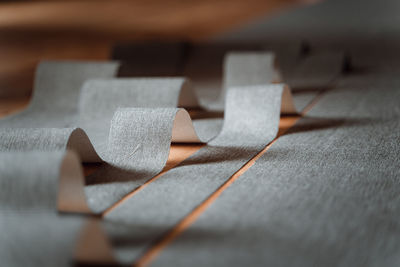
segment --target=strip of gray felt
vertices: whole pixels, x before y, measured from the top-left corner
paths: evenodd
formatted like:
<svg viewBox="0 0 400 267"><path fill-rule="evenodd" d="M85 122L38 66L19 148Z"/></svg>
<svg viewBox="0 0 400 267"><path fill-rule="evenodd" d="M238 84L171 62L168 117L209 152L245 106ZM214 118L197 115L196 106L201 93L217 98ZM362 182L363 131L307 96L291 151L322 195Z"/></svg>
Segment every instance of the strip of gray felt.
<svg viewBox="0 0 400 267"><path fill-rule="evenodd" d="M70 266L74 251L75 244L84 219L77 215L57 214L57 200L59 185L60 169L65 159L65 151L51 152L29 151L31 152L0 152L0 252L1 264L5 266ZM79 161L75 160L70 168L76 167Z"/></svg>
<svg viewBox="0 0 400 267"><path fill-rule="evenodd" d="M117 245L116 252L118 260L125 263L132 262L150 244L175 224L214 191L236 171L255 155L276 136L282 104L281 99L284 87L280 85L259 86L258 85L227 89L231 96L226 99L225 118L222 130L218 136L197 152L177 167L164 174L162 178L153 182L107 214L106 218L110 221L125 224L134 223L133 229L125 231L123 240L127 240L121 248ZM137 173L138 180L124 183L133 189L143 183L142 177L147 177L148 173ZM114 223L109 233L114 243L119 245L119 231ZM328 85L340 72L340 68L335 64L336 68L333 74L324 76L320 81L325 81ZM108 187L107 194L117 190L114 183L107 184L103 183L102 187ZM122 177L121 183L126 175L120 171L118 175L108 177ZM95 206L104 203L100 199L92 202ZM265 78L256 78L257 85ZM266 54L267 60L271 62L270 55ZM316 68L311 63L308 68ZM102 195L97 192L94 196ZM252 62L252 56L248 60ZM250 79L249 83L255 80Z"/></svg>
<svg viewBox="0 0 400 267"><path fill-rule="evenodd" d="M162 252L152 266L380 266L395 266L399 264L400 246L399 208L400 204L399 191L400 111L398 107L400 102L399 80L392 75L371 73L360 76L355 75L343 78L335 88L324 96L317 104L293 129L277 140L255 165L240 177L201 215L197 221Z"/></svg>
<svg viewBox="0 0 400 267"><path fill-rule="evenodd" d="M15 128L59 128L75 126L81 87L86 80L98 78L111 78L115 76L119 65L118 62L102 62L56 61L43 61L38 66L35 75L33 94L32 99L29 105L25 110L7 117L0 120L0 127Z"/></svg>
<svg viewBox="0 0 400 267"><path fill-rule="evenodd" d="M107 221L121 224L125 230L127 224L131 226L124 231L123 239L128 241L120 242L120 232L115 224L108 228L108 233L116 247L114 252L119 262L128 263L136 259L148 246L180 220L217 188L275 137L278 129L283 89L283 85L271 85L267 86L229 88L227 96L224 126L221 132L217 137L178 166L164 174L161 178L157 179L112 210L105 217Z"/></svg>
<svg viewBox="0 0 400 267"><path fill-rule="evenodd" d="M174 139L179 141L186 140L181 132L173 131L177 115L183 113L177 108L154 108L165 100L166 107L179 105L184 94L185 80L181 79L122 81L108 80L88 82L81 93L79 88L86 79L101 76L109 77L115 74L118 64L64 63L49 62L41 65L38 70L33 101L27 110L1 121L2 151L6 151L12 157L22 152L29 153L23 159L28 162L21 170L28 170L33 173L55 172L45 177L53 179L56 175L55 162L59 157L48 160L52 153L62 153L68 148L76 149L87 162L99 160L95 150L99 143L106 143L110 154L104 157L109 163L110 173L103 169L88 178L86 190L89 206L93 212L100 212L119 200L139 184L158 173L165 164L170 144ZM178 168L167 175L183 176L196 174L197 178L192 180L193 185L193 199L185 204L177 214L171 213L169 219L172 224L199 202L256 153L277 134L284 85L269 85L265 81L266 85L248 86L229 89L226 105L225 121L220 134L203 149L187 160ZM182 191L185 187L174 187L177 182L167 178L168 185L158 182L152 190L158 191L157 184ZM120 249L117 253L119 261L128 262L137 256L130 252L126 256ZM13 171L20 166L18 157L9 165L1 167L4 172ZM47 227L52 228L53 224L54 211L44 210L43 217L49 217ZM160 85L170 93L160 100L154 97L156 92L160 91ZM4 220L5 228L10 228L9 224L21 215L13 215ZM80 123L83 128L87 128L95 147L82 129L70 127ZM224 169L217 164L228 154L231 161L224 162ZM193 134L189 134L189 141L200 141L193 129ZM150 231L149 242L159 235L159 231ZM110 214L111 221L121 215L117 209ZM43 194L37 198L45 201L53 199L47 194ZM62 235L68 235L72 238L75 233L56 230ZM54 195L58 190L51 188L45 192ZM44 243L50 246L54 240L46 239ZM41 228L35 224L35 231L41 234ZM117 109L132 105L140 108ZM30 183L20 189L30 190ZM50 162L46 168L39 163ZM99 91L89 90L92 85ZM190 106L196 102L184 102ZM159 220L166 216L160 213ZM194 97L191 92L185 96ZM125 238L133 233L129 231ZM30 156L35 150L37 154ZM35 204L29 201L25 204ZM146 197L154 194L150 192ZM182 204L176 202L177 207ZM129 216L123 219L130 220ZM60 227L65 223L59 223Z"/></svg>

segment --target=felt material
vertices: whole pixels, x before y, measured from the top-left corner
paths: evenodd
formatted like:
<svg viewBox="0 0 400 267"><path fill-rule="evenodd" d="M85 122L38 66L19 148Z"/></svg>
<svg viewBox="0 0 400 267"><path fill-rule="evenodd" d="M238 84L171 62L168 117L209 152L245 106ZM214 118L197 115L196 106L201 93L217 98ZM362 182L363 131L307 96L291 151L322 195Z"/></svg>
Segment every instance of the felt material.
<svg viewBox="0 0 400 267"><path fill-rule="evenodd" d="M178 105L197 106L196 97L184 79L95 80L87 82L80 94L78 89L68 98L70 105L56 101L41 108L41 101L52 99L58 100L61 92L69 82L77 89L87 77L80 72L74 70L64 79L62 74L70 69L79 68L78 63L63 63L58 66L52 62L50 74L39 72L38 81L42 76L51 75L49 83L45 79L36 87L38 92L31 105L32 116L30 124L25 122L30 116L23 113L1 121L1 150L13 153L17 151L39 151L37 157L54 153L61 153L68 148L76 149L85 161L100 161L95 149L99 151L101 157L107 161L100 170L87 177L85 190L88 203L88 210L95 212L102 212L134 189L158 173L165 165L171 142L200 142L203 137L197 134L186 111L174 107ZM130 226L133 221L148 225L148 221L157 224L157 230L148 227L137 236L141 228L124 230L127 238L133 243L142 235L148 235L145 242L133 248L129 244L123 248L117 246L116 252L118 261L131 262L151 242L199 203L276 136L280 112L292 113L296 110L291 102L290 91L282 84L270 85L269 69L265 71L266 77L259 77L265 73L243 75L239 87L235 87L235 76L228 73L239 69L227 67L226 81L229 85L226 103L225 118L221 132L204 147L178 167L170 171L161 179L157 180L136 196L107 214L108 222L122 223ZM271 55L263 53L261 58L266 60L257 61L255 54L241 54L241 61L248 61L249 69L272 64ZM147 205L152 206L152 198L156 195L162 199L168 199L175 194L182 194L179 198L175 198L170 201L163 201L159 206L149 209ZM53 78L58 75L65 81L54 93L49 86L56 84ZM220 122L214 121L203 125L203 133L207 133L206 127L216 129ZM36 165L34 156L26 167L38 171L40 164ZM110 235L118 245L118 235L113 231L108 231ZM139 214L138 210L147 210L139 218L131 217ZM90 140L81 128L73 128L78 125L88 132ZM157 94L166 94L161 99L154 96ZM46 121L46 114L52 114L52 118ZM186 182L182 184L182 177L189 177ZM114 63L111 73L114 73L116 67ZM240 64L233 59L232 65ZM24 123L15 123L20 118ZM43 128L21 128L35 126ZM198 179L200 172L202 179Z"/></svg>
<svg viewBox="0 0 400 267"><path fill-rule="evenodd" d="M200 142L200 138L196 134L189 115L185 110L173 108L155 108L151 109L141 108L121 108L116 110L110 124L110 133L107 137L108 145L104 158L108 163L86 179L89 184L86 190L89 205L93 212L99 212L107 208L132 190L137 184L140 179L139 174L148 179L157 174L165 165L169 152L171 142ZM33 150L46 151L61 151L70 148L82 153L86 159L95 158L97 155L85 133L80 129L10 129L6 128L0 131L2 151L29 151ZM129 185L132 180L134 185ZM112 178L115 180L105 180ZM124 184L118 183L124 181Z"/></svg>
<svg viewBox="0 0 400 267"><path fill-rule="evenodd" d="M332 50L322 50L299 58L295 68L288 70L284 78L291 87L294 98L295 105L297 109L301 110L317 95L333 86L336 79L344 73L345 56L343 52Z"/></svg>
<svg viewBox="0 0 400 267"><path fill-rule="evenodd" d="M42 63L38 71L36 92L30 107L27 111L15 116L2 120L0 132L0 147L2 151L28 151L32 150L47 151L55 151L64 150L68 148L76 150L85 162L98 162L105 159L114 166L125 167L117 171L127 174L123 177L101 170L87 179L91 186L87 189L89 204L93 198L91 194L95 183L102 183L110 176L117 176L121 179L135 180L132 173L126 173L127 170L133 170L137 165L137 172L146 161L152 170L149 179L163 168L168 157L169 148L171 141L184 142L201 142L194 132L192 124L188 115L181 115L175 118L175 114L184 113L175 109L155 110L148 108L153 107L197 106L197 99L188 82L181 78L149 79L95 80L86 82L81 93L78 87L84 82L84 78L90 78L92 67L96 71L100 66L86 63ZM101 192L96 199L102 199L96 204L103 208L93 207L93 212L100 212L121 198L133 188L116 184L119 190L112 190L108 192ZM78 124L89 133L90 140L84 131L79 128L57 128L59 121L68 121L65 125ZM122 123L118 118L112 119L115 114L122 116L130 116L134 119L125 125L111 125ZM127 114L115 113L119 107L147 107L148 109L125 110ZM61 103L57 103L66 87L70 83L73 89ZM51 90L53 76L60 77L61 85L57 85L55 91ZM31 125L51 128L12 128L19 119L23 122L19 126L31 127ZM110 200L104 197L106 193L119 196ZM153 139L149 138L148 131L152 126L154 131ZM116 63L111 63L111 73L115 72ZM42 107L44 99L51 103ZM74 70L64 77L62 73ZM52 114L53 118L46 120L48 114ZM128 164L132 157L136 159ZM160 160L153 161L154 156ZM136 147L128 146L129 142ZM84 68L82 72L75 71ZM133 150L127 152L128 147ZM125 154L126 158L120 157ZM100 172L101 176L96 178Z"/></svg>
<svg viewBox="0 0 400 267"><path fill-rule="evenodd" d="M174 141L171 135L173 117L166 114L162 115L149 110L137 110L137 115L122 115L124 123L119 119L114 119L114 131L125 133L117 135L109 134L113 141L108 144L112 144L107 151L111 151L108 160L111 164L104 166L98 171L87 178L86 192L90 208L95 212L102 212L146 181L160 172L165 165L168 156L170 141ZM240 61L246 61L250 72L258 68L266 71L241 76L241 84L251 83L260 84L267 84L276 74L268 74L273 69L269 67L273 62L273 56L269 53L259 53L261 60L256 59L258 54L232 54L233 60L227 61L226 66L226 82L232 87L237 81L232 72L238 72L237 66ZM193 125L199 132L200 138L189 139L183 138L179 142L195 142L199 140L207 141L219 132L222 124L219 120L207 119ZM152 107L161 101L154 97L159 85L155 87L141 93L137 92L137 96L141 94L132 104L136 106L143 106ZM285 91L283 112L294 113L295 109L288 88L281 85L276 85L277 90ZM91 95L85 98L96 103L96 116L102 116L97 113L109 112L109 102L92 101L97 98ZM164 95L163 99L172 99L167 103L177 105L176 92L170 90L169 94ZM225 132L229 124L234 123L233 117L226 123ZM93 92L97 94L103 96L96 88ZM82 104L90 109L95 109L87 104ZM231 114L235 108L230 103L231 107ZM126 99L123 94L117 98ZM186 93L187 96L194 97L194 95ZM247 87L248 91L254 87ZM88 93L84 88L83 93ZM241 101L237 99L235 104ZM223 138L229 138L229 134ZM93 119L94 115L88 118ZM246 113L248 117L251 113ZM239 61L235 57L239 57Z"/></svg>
<svg viewBox="0 0 400 267"><path fill-rule="evenodd" d="M257 45L253 45L239 46L231 44L225 45L204 44L198 45L195 44L189 47L182 74L193 81L193 85L203 105L217 100L221 93L223 85L223 67L225 55L229 52L234 51L261 51L263 46Z"/></svg>
<svg viewBox="0 0 400 267"><path fill-rule="evenodd" d="M282 43L277 46L271 46L266 43L241 44L229 43L220 44L216 43L208 43L196 44L189 46L182 74L192 80L195 89L200 98L205 104L216 101L222 92L223 88L224 59L227 54L233 51L235 53L252 53L257 52L265 55L267 51L273 52L276 61L274 65L276 67L285 74L290 69L294 67L297 60L301 53L301 46L299 42L292 42L289 44ZM260 61L266 61L262 57ZM284 82L289 82L286 78ZM270 68L274 66L267 66Z"/></svg>
<svg viewBox="0 0 400 267"><path fill-rule="evenodd" d="M198 107L197 98L188 80L180 78L140 78L132 79L124 78L122 79L96 80L91 80L86 82L82 89L79 105L79 125L84 128L102 158L109 159L107 156L109 129L110 131L111 121L117 109L130 107L141 108L163 108L168 107L172 108L177 107ZM140 123L134 126L136 127L140 126Z"/></svg>
<svg viewBox="0 0 400 267"><path fill-rule="evenodd" d="M105 78L112 78L116 73L118 66L118 62L84 62L66 61L62 62L50 61L44 61L39 64L36 72L33 96L28 108L19 113L0 119L0 147L1 151L27 151L32 150L49 151L64 150L67 148L75 149L85 161L100 161L85 133L80 129L76 128L77 121L78 107L81 86L87 79L104 77Z"/></svg>
<svg viewBox="0 0 400 267"><path fill-rule="evenodd" d="M303 109L310 100L342 73L344 58L344 53L333 49L329 50L316 51L302 55L300 44L297 43L293 45L282 44L269 46L267 53L265 49L266 45L232 45L226 44L194 46L188 57L184 70L184 74L191 79L202 106L209 110L222 111L224 107L224 97L227 86L256 85L266 83L283 81L291 87L295 96L294 100L298 110ZM208 123L204 119L194 124ZM217 119L208 119L212 121Z"/></svg>
<svg viewBox="0 0 400 267"><path fill-rule="evenodd" d="M282 82L281 74L275 69L275 55L270 52L230 52L225 56L224 71L224 83L223 88L251 85L262 85L268 82L275 83Z"/></svg>
<svg viewBox="0 0 400 267"><path fill-rule="evenodd" d="M28 152L0 152L0 252L1 264L5 266L70 266L73 255L75 243L83 221L82 217L75 215L63 215L56 213L57 207L60 171L61 166L68 164L69 168L78 168L79 164L75 154L65 154L65 152L49 152L32 151Z"/></svg>
<svg viewBox="0 0 400 267"><path fill-rule="evenodd" d="M332 51L322 53L318 52L316 54L299 59L296 56L298 51L292 47L286 48L279 52L279 59L272 52L252 52L241 50L229 53L224 60L220 59L222 52L226 52L226 46L210 47L196 48L193 56L189 57L189 61L187 67L187 76L193 77L197 95L200 96L200 101L202 106L209 110L222 111L225 99L226 88L232 86L267 84L273 82L277 82L281 80L281 75L277 68L278 63L281 62L285 67L285 82L294 86L294 90L295 96L294 100L296 108L292 107L283 108L284 113L295 113L296 110L301 110L320 92L326 89L326 86L342 73L343 53ZM217 135L222 127L223 122L221 116L210 116L212 117L196 118L194 121L194 125L199 135L206 140ZM223 68L224 70L223 81L219 81L214 75L210 75L211 71L216 72L215 67L210 69L203 66L212 62L224 61ZM308 88L298 88L299 85L307 85L307 80L311 80ZM294 58L290 60L287 55ZM289 103L289 101L284 101L284 104ZM223 88L218 90L219 85Z"/></svg>
<svg viewBox="0 0 400 267"><path fill-rule="evenodd" d="M60 151L70 149L77 152L85 162L98 162L101 160L94 149L85 132L79 128L0 128L0 151L4 152L7 151L25 151L27 152L32 150L43 151Z"/></svg>
<svg viewBox="0 0 400 267"><path fill-rule="evenodd" d="M89 206L93 212L102 212L135 188L161 171L165 164L168 157L170 143L174 141L181 142L198 142L202 140L206 141L214 137L217 131L211 131L211 136L206 128L218 129L220 122L214 121L194 126L200 128L201 138L193 132L190 120L175 115L182 114L175 109L155 110L148 108L161 107L174 107L178 105L192 107L198 105L195 93L191 89L190 85L187 80L176 78L168 79L133 79L111 80L94 80L86 82L80 94L74 92L74 98L70 97L71 103L70 111L55 115L61 119L65 119L62 114L71 115L77 104L73 102L79 99L79 108L75 117L78 125L88 132L90 141L82 130L73 128L26 129L10 130L4 127L0 132L3 137L1 143L3 149L10 150L25 151L31 149L35 149L44 151L64 149L68 147L77 150L83 160L89 162L105 160L109 163L87 178L87 186L86 190ZM263 60L257 62L255 54L249 55L245 54L240 56L242 61L248 60L249 67L266 69L261 75L267 74L267 79L258 79L268 83L270 69L265 67L272 64L272 56L268 54L261 54ZM52 63L51 72L63 72L80 64L74 63L62 63L58 65ZM48 82L38 86L37 95L42 96L39 100L33 102L32 107L39 106L36 102L42 99L49 89ZM239 62L227 63L226 80L230 81L234 76L229 73L236 71L234 66ZM72 79L75 87L82 83L83 78L73 72L64 83ZM142 109L126 110L115 113L119 107L145 107ZM261 73L242 77L250 82ZM172 137L175 130L175 137L181 132L180 137L175 140ZM1 124L9 127L7 119ZM45 71L48 66L44 63ZM178 123L183 119L185 123Z"/></svg>
<svg viewBox="0 0 400 267"><path fill-rule="evenodd" d="M275 137L278 129L281 106L281 102L284 85L266 85L251 87L236 87L228 89L224 125L221 133L204 147L188 158L177 167L164 174L161 178L154 181L148 186L144 188L112 210L106 216L106 220L132 226L129 231L125 231L125 239L129 239L131 243L123 242L122 247L118 247L119 242L118 238L119 234L113 234L114 228L108 230L111 240L116 246L115 255L120 262L127 263L132 262L143 250L147 246L177 222L216 189L238 169Z"/></svg>
<svg viewBox="0 0 400 267"><path fill-rule="evenodd" d="M274 81L278 81L277 77L279 73L275 65L275 55L270 52L262 51L261 47L251 46L239 47L232 45L220 47L208 46L193 47L192 52L189 56L183 73L195 81L193 84L200 101L201 106L208 111L214 111L213 115L194 119L194 125L199 136L204 140L210 140L214 137L221 131L223 123L223 114L225 102L226 88L231 86L254 85L268 84ZM247 50L251 48L259 49L251 52ZM238 49L233 52L227 49Z"/></svg>
<svg viewBox="0 0 400 267"><path fill-rule="evenodd" d="M224 110L225 97L227 88L234 87L263 85L276 82L281 82L281 76L275 65L275 55L270 52L246 52L231 52L225 55L223 66L223 73L222 90L218 98L209 102L203 101L202 103L207 109L220 111Z"/></svg>
<svg viewBox="0 0 400 267"><path fill-rule="evenodd" d="M279 121L279 115L282 107L289 107L281 102L284 90L283 85L271 85L267 86L252 86L228 89L228 97L226 101L225 118L222 130L218 136L197 152L179 165L133 195L106 215L107 221L122 225L125 230L116 230L117 226L113 225L107 232L114 243L116 256L119 261L126 263L131 262L135 259L153 242L174 225L216 189L253 156L257 153L275 137ZM325 80L327 86L340 72L341 67L336 67L335 73ZM294 108L283 112L292 113ZM121 242L122 231L124 242Z"/></svg>
<svg viewBox="0 0 400 267"><path fill-rule="evenodd" d="M285 78L290 79L290 86L298 90L314 88L318 88L327 84L337 78L341 74L345 60L343 52L339 51L321 51L316 53L312 53L309 55L299 60L300 63L296 69L290 73L289 72Z"/></svg>
<svg viewBox="0 0 400 267"><path fill-rule="evenodd" d="M165 165L169 152L170 145L172 141L185 142L200 142L202 138L199 138L191 125L191 121L189 117L176 109L134 109L121 109L114 115L109 137L108 160L109 164L105 165L96 172L87 177L87 186L85 190L87 195L90 208L95 212L102 212L146 181L160 172ZM251 103L245 102L243 108L238 104L246 98L240 99L252 89L260 91L258 87L245 87L237 96L233 95L227 102L229 109L224 121L225 125L217 138L208 143L213 144L218 140L225 140L233 145L240 136L232 136L239 126L246 127L247 119L253 117L252 113L265 114L255 109L250 109ZM278 102L273 104L278 106L278 120L281 106L292 112L294 108L288 87L280 84L265 86L269 88L257 94L265 93L264 99L275 90L279 96ZM257 142L254 137L241 136L240 138ZM284 91L286 92L284 105L280 102ZM275 132L277 126L277 122L270 122ZM249 101L254 101L253 96ZM217 142L215 146L220 146ZM239 112L246 113L243 115Z"/></svg>
<svg viewBox="0 0 400 267"><path fill-rule="evenodd" d="M329 92L287 134L279 138L255 164L237 180L200 216L198 220L161 253L152 266L358 266L396 266L400 263L399 199L398 195L400 172L398 166L400 117L399 103L400 99L399 82L391 69L391 75L373 72L341 78L335 88Z"/></svg>
<svg viewBox="0 0 400 267"><path fill-rule="evenodd" d="M110 78L115 76L119 64L116 62L86 62L66 61L62 62L52 61L44 61L39 64L36 71L33 94L31 102L27 109L2 119L1 118L0 127L19 128L58 128L75 126L81 86L87 79L102 78Z"/></svg>
<svg viewBox="0 0 400 267"><path fill-rule="evenodd" d="M138 186L142 184L147 180L159 173L165 165L168 157L170 146L172 141L187 142L200 142L199 138L196 134L188 114L185 110L181 109L167 108L143 109L128 108L126 109L118 109L112 120L112 125L110 131L108 147L108 160L109 164L104 165L94 173L87 177L87 185L85 189L89 206L93 212L102 212L129 193Z"/></svg>

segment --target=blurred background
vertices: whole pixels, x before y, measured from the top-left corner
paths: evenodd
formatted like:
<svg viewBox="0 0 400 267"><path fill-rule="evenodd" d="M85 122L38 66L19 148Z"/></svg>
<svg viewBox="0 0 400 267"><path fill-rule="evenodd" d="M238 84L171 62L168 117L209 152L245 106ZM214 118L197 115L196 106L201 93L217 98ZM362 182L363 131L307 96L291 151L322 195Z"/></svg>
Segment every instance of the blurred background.
<svg viewBox="0 0 400 267"><path fill-rule="evenodd" d="M28 96L31 90L34 68L39 60L48 59L92 59L101 60L110 59L114 45L120 44L144 42L149 43L161 43L198 42L207 40L221 33L225 32L253 19L306 1L302 0L270 0L266 1L254 0L245 1L239 0L189 0L133 0L129 1L113 0L96 0L48 1L32 0L30 1L1 1L0 6L0 81L1 95L11 97ZM166 52L173 52L174 48L172 45ZM156 51L163 48L159 46L152 49ZM161 51L160 55L166 54Z"/></svg>
<svg viewBox="0 0 400 267"><path fill-rule="evenodd" d="M185 59L198 45L225 44L268 45L275 48L282 45L299 44L306 50L313 45L324 45L348 47L383 45L396 46L400 30L400 1L396 0L379 1L375 0L328 0L324 1L308 0L138 0L95 0L49 1L32 0L28 1L0 1L0 98L30 97L35 65L41 60L50 59L69 59L100 60L115 59L133 62L120 70L121 76L181 75Z"/></svg>

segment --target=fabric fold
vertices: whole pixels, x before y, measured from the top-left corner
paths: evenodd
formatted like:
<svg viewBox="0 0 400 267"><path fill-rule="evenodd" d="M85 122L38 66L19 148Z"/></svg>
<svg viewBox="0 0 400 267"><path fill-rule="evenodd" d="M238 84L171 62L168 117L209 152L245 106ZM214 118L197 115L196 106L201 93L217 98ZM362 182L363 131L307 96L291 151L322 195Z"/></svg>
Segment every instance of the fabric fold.
<svg viewBox="0 0 400 267"><path fill-rule="evenodd" d="M177 106L213 109L199 101L188 80L181 78L131 79L112 79L119 64L114 62L94 64L81 62L43 63L38 69L33 100L28 109L0 121L0 150L12 157L16 156L16 162L30 161L23 169L34 172L49 171L48 177L59 177L62 188L57 191L53 180L50 190L54 191L51 196L44 194L43 198L53 200L56 196L57 207L52 209L70 212L101 213L107 210L137 188L161 172L167 161L171 143L208 143L193 155L108 212L105 217L106 221L104 225L114 247L115 260L121 263L131 263L155 240L169 229L223 183L266 145L274 139L278 130L280 114L297 114L289 87L283 84L270 84L280 80L280 74L275 68L274 54L245 52L228 54L225 64L224 82L226 91L217 102L216 110L224 114L224 118L208 118L192 121L187 111ZM85 178L84 182L81 168L69 167L80 165L78 160L64 151L74 149L84 162L103 162L100 168ZM47 160L53 167L42 165ZM0 171L6 170L8 166L2 166ZM57 171L53 166L61 166ZM28 153L23 158L21 153Z"/></svg>
<svg viewBox="0 0 400 267"><path fill-rule="evenodd" d="M216 138L180 164L146 187L142 189L106 214L105 219L113 224L108 230L109 223L105 224L109 237L115 248L114 252L118 261L124 263L131 263L143 252L145 248L174 225L231 176L236 171L273 139L277 133L282 104L282 97L285 86L278 84L274 85L228 88L227 96L224 126L221 132ZM118 225L130 225L124 232L124 238L131 243L123 242L123 246L119 247L119 234Z"/></svg>
<svg viewBox="0 0 400 267"><path fill-rule="evenodd" d="M148 155L157 155L160 159L157 166L151 165L157 172L163 168L168 157L169 147L171 142L201 142L194 130L189 116L186 111L174 109L177 105L192 107L198 106L197 99L188 80L179 78L130 79L86 80L101 75L98 69L104 66L99 62L100 67L95 64L76 62L49 63L45 62L38 67L35 89L35 95L29 108L21 113L4 119L0 124L0 150L5 151L64 151L71 148L76 151L84 162L100 162L104 160L116 166L129 165L127 170L119 169L124 172L135 169L134 164L138 163L136 174L144 163L143 159L152 160ZM129 113L133 123L129 129L122 125L114 125L122 122L118 118ZM105 68L106 75L113 75L118 63L106 63ZM121 144L121 140L139 145L139 151L135 148L127 154L127 146ZM142 142L147 135L150 126L154 127L154 140L147 139L147 143ZM67 83L72 88L63 103L59 103L64 90L68 87ZM120 107L143 107L140 109L117 112ZM54 75L58 77L60 84L55 85L50 81ZM165 151L158 153L156 146L162 142ZM42 108L41 102L45 96L51 101ZM123 177L127 179L139 179L131 173ZM82 128L57 128L77 124ZM136 133L141 132L134 141L128 139ZM49 114L53 116L49 121L41 120ZM87 179L89 184L93 184L95 180L92 176ZM109 173L105 172L101 179L102 183ZM162 111L153 109L157 107L167 107ZM20 122L17 128L13 121ZM26 128L36 126L44 128ZM82 92L79 88L84 83ZM51 85L57 86L52 90ZM122 148L120 152L116 147ZM122 153L126 158L120 157ZM61 121L66 123L61 126ZM91 73L92 69L96 74ZM153 146L149 145L153 141Z"/></svg>
<svg viewBox="0 0 400 267"><path fill-rule="evenodd" d="M0 257L4 266L69 266L74 255L74 248L80 231L85 219L75 214L64 215L57 213L57 207L65 200L59 198L67 192L60 193L60 176L65 176L61 179L73 179L70 183L74 188L65 188L61 190L68 190L68 197L74 196L73 202L68 200L69 205L73 204L75 212L82 208L77 205L84 196L82 188L83 176L80 171L80 162L74 152L56 151L50 152L36 151L27 152L0 152L0 233L1 238L0 247ZM73 170L78 170L79 176Z"/></svg>
<svg viewBox="0 0 400 267"><path fill-rule="evenodd" d="M90 139L98 151L102 158L111 158L107 155L108 139L112 119L118 108L172 108L181 107L192 108L198 106L197 99L189 80L182 78L138 78L132 79L124 78L122 79L94 80L89 80L83 85L79 105L79 119L78 123L87 133Z"/></svg>
<svg viewBox="0 0 400 267"><path fill-rule="evenodd" d="M390 78L385 74L370 73L362 76L354 75L340 78L334 90L328 92L286 135L279 138L253 166L221 194L219 198L180 236L165 249L151 266L247 266L396 266L399 261L399 206L400 172L398 166L399 159L400 95L398 78Z"/></svg>
<svg viewBox="0 0 400 267"><path fill-rule="evenodd" d="M115 76L119 66L119 62L101 62L57 61L42 61L38 66L36 71L32 98L27 108L20 112L7 117L0 120L0 127L17 128L43 128L47 127L54 128L58 128L76 126L76 118L81 87L86 80L98 78L111 78Z"/></svg>
<svg viewBox="0 0 400 267"><path fill-rule="evenodd" d="M86 189L89 205L94 212L102 212L149 179L161 172L165 165L168 157L171 142L202 142L193 128L189 115L184 110L172 109L121 109L115 114L110 132L110 146L108 163L87 178L88 182ZM230 88L230 96L227 100L227 109L222 130L218 136L207 144L211 147L216 146L237 146L237 141L244 142L253 142L257 144L265 144L265 138L271 141L277 132L281 109L285 112L293 112L294 107L288 87L282 84L277 84L261 87L253 86L242 88ZM271 134L266 131L255 134L253 127L258 124L268 125L275 131ZM266 102L253 105L256 97ZM264 105L273 107L278 106L275 110L261 107ZM282 95L285 95L286 104L283 104ZM279 103L269 103L277 98ZM248 131L241 131L244 127ZM251 95L250 100L246 95Z"/></svg>

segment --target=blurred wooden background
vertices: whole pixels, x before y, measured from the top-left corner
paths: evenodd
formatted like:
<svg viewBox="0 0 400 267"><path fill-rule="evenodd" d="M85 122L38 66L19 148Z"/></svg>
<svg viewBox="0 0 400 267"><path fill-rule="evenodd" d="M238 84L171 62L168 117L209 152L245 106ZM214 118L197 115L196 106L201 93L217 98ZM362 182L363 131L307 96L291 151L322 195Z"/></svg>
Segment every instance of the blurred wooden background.
<svg viewBox="0 0 400 267"><path fill-rule="evenodd" d="M109 58L111 47L118 42L151 40L158 41L191 41L200 42L256 18L281 9L300 4L316 2L312 0L172 0L133 0L129 1L115 0L44 1L1 1L0 6L0 98L30 97L35 66L40 59L71 59L104 60Z"/></svg>

